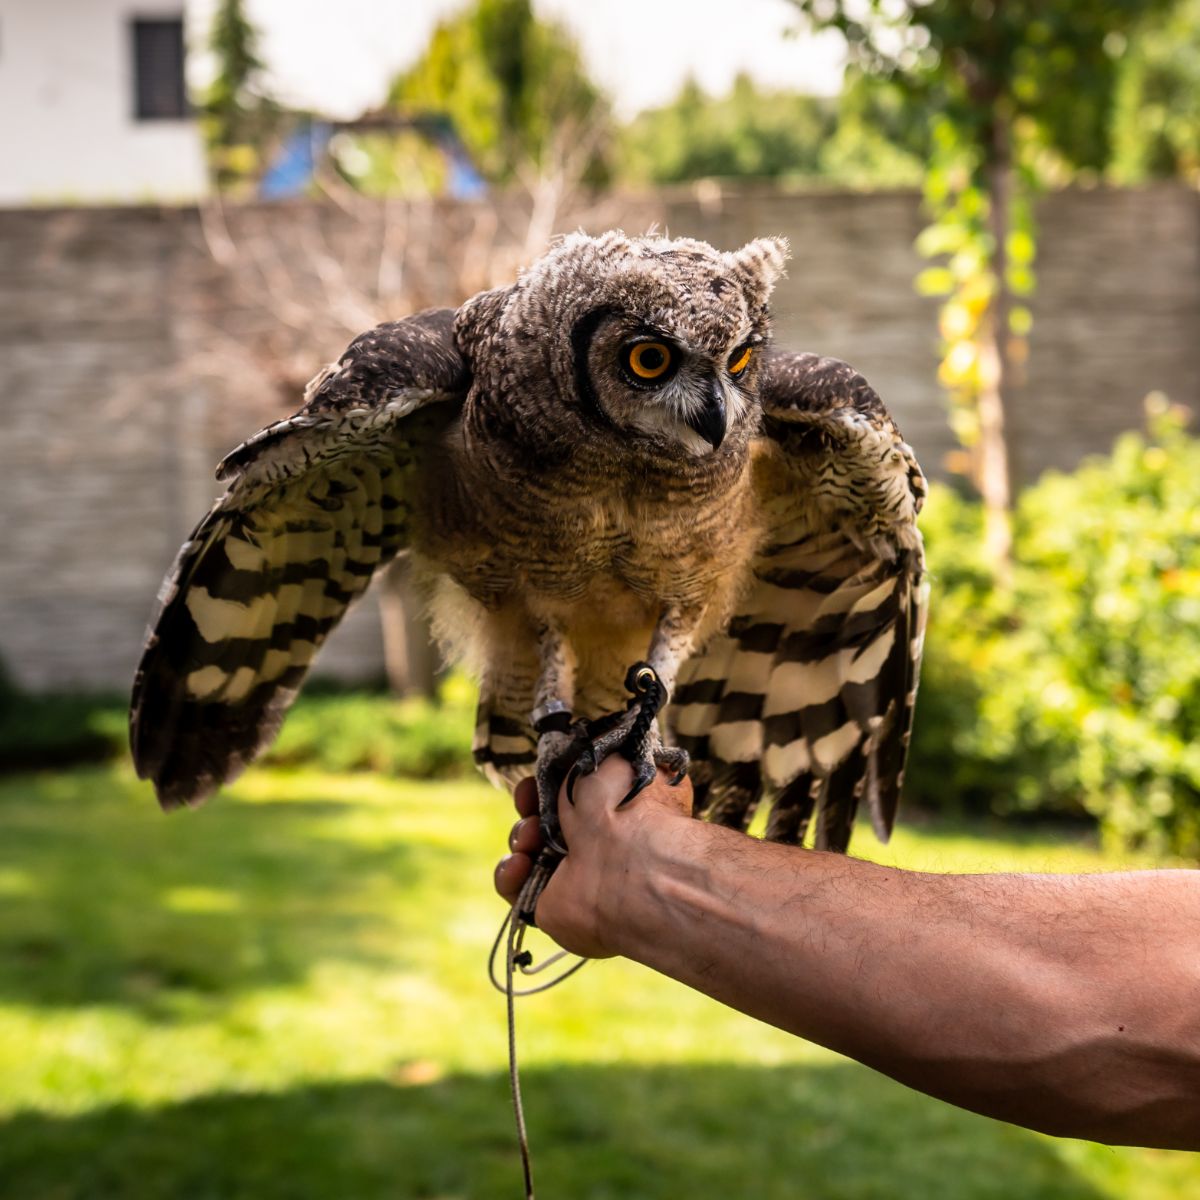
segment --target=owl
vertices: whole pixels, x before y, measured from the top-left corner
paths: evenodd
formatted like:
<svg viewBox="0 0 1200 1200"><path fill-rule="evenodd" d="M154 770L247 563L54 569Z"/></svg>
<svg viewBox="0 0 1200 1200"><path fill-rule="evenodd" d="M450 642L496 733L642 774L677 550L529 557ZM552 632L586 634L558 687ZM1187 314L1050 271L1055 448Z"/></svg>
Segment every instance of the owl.
<svg viewBox="0 0 1200 1200"><path fill-rule="evenodd" d="M863 801L881 838L893 828L910 732L924 628L923 547L915 521L926 490L916 459L874 391L848 364L772 344L768 301L788 255L783 239L763 238L728 253L696 240L611 233L563 238L511 285L477 295L455 310L432 310L365 332L309 383L299 412L256 433L218 466L227 489L184 544L162 587L133 688L130 736L135 763L166 808L197 803L238 773L272 741L323 640L386 562L405 552L427 590L434 631L449 658L469 666L481 685L473 756L490 777L510 783L534 773L548 840L558 843L556 800L564 773L592 770L609 754L622 753L635 768L629 801L660 767L693 778L696 814L744 830L767 798L766 837L843 851Z"/></svg>

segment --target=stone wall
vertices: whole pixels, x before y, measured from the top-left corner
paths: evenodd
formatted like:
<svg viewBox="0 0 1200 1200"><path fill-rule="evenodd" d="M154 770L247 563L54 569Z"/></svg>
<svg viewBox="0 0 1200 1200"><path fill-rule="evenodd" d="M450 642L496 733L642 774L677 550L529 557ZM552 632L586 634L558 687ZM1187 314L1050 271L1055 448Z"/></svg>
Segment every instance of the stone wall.
<svg viewBox="0 0 1200 1200"><path fill-rule="evenodd" d="M261 340L279 335L278 318L235 292L208 252L194 209L129 208L0 212L0 513L0 657L25 687L127 687L154 594L178 544L216 493L211 467L233 443L293 404L293 388L259 369ZM1155 388L1192 407L1200 400L1200 197L1182 188L1165 187L1136 192L1074 191L1049 196L1039 207L1039 287L1027 384L1012 400L1013 459L1023 480L1107 448L1116 433L1140 424L1142 398ZM877 386L931 474L938 475L953 444L936 384L935 303L915 297L911 282L920 265L911 244L922 223L917 198L909 193L845 194L713 189L615 202L593 223L639 230L652 223L730 248L765 232L789 236L795 255L775 302L779 340L849 359ZM377 619L368 600L333 637L320 666L347 678L378 675L381 656ZM302 229L315 218L312 209L279 207L267 219L283 262L309 264ZM293 348L304 375L338 353L345 338L331 334Z"/></svg>

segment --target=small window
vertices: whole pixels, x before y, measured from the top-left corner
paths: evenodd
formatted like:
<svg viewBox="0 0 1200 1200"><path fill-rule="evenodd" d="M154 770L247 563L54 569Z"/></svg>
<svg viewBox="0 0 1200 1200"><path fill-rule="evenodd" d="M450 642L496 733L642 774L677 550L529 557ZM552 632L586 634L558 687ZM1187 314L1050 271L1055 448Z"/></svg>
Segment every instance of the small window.
<svg viewBox="0 0 1200 1200"><path fill-rule="evenodd" d="M184 46L183 21L182 17L166 19L136 19L132 22L134 49L135 114L139 120L158 119L179 119L188 115L184 78Z"/></svg>

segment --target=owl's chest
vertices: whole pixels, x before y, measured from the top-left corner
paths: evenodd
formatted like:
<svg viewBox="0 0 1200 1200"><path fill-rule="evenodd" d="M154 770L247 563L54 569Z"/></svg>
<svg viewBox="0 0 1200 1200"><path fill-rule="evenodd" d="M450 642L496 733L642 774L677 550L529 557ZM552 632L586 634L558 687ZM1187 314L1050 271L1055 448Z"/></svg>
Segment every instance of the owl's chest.
<svg viewBox="0 0 1200 1200"><path fill-rule="evenodd" d="M635 477L586 480L533 472L477 478L457 516L455 537L445 538L435 558L467 591L489 607L500 604L516 593L570 601L605 587L653 603L704 604L714 585L751 552L749 473L736 463L734 469L699 488L665 482L651 489Z"/></svg>

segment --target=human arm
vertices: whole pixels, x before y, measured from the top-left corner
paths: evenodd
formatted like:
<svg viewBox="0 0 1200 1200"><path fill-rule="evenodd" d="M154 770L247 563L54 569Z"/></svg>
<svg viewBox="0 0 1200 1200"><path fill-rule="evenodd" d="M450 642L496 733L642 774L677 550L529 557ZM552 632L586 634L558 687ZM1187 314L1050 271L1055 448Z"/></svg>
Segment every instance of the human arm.
<svg viewBox="0 0 1200 1200"><path fill-rule="evenodd" d="M686 786L671 790L661 779L623 811L615 808L627 785L628 767L614 759L575 788L576 805L560 804L564 836L571 849L538 902L538 923L563 946L594 957L621 953L759 1019L848 1055L920 1090L965 1108L1045 1132L1121 1144L1200 1150L1200 871L1150 871L1092 875L939 875L897 870L844 857L771 844L691 818ZM497 868L497 889L511 901L524 878L537 843L536 819L528 816L513 829L513 854ZM529 795L522 790L517 803L529 812Z"/></svg>

